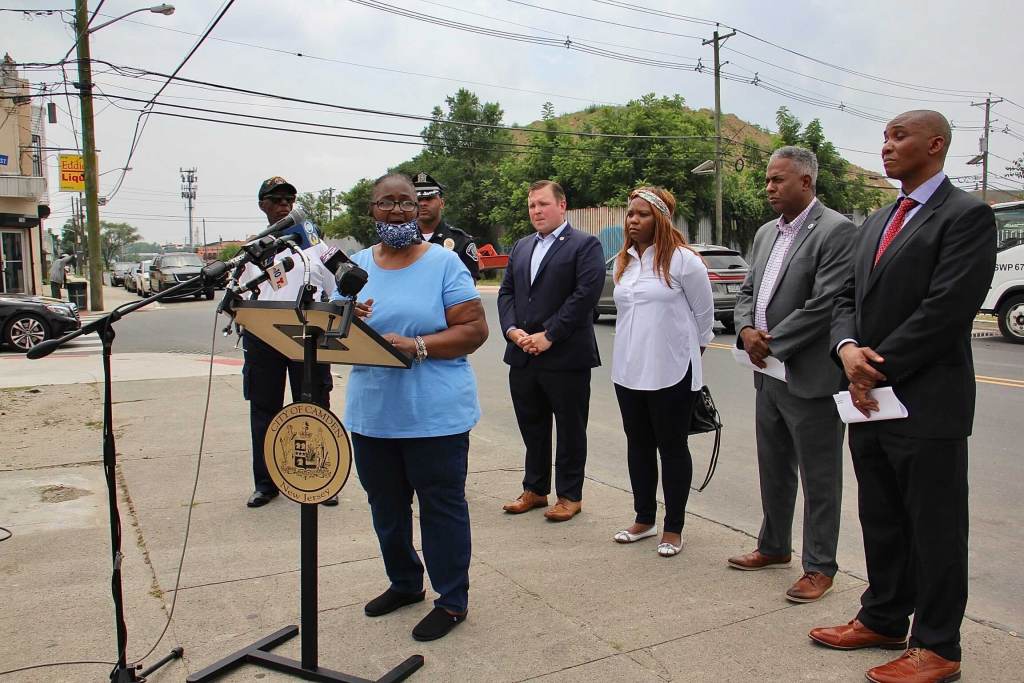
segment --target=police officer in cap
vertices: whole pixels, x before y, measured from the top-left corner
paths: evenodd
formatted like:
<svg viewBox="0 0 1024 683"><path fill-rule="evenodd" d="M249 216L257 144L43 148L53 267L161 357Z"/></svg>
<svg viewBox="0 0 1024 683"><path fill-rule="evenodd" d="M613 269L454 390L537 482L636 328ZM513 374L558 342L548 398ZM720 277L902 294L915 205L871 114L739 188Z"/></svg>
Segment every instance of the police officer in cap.
<svg viewBox="0 0 1024 683"><path fill-rule="evenodd" d="M473 236L458 228L453 227L443 220L442 214L445 203L443 197L443 187L427 173L419 172L413 178L419 205L418 221L424 240L456 252L475 280L479 280L479 269L477 249Z"/></svg>

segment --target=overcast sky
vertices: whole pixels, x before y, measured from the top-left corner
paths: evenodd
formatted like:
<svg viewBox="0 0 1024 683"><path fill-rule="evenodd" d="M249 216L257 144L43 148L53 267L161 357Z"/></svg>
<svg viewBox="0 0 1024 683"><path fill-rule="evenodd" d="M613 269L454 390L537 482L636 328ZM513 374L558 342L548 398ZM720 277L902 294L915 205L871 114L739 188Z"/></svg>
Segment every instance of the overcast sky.
<svg viewBox="0 0 1024 683"><path fill-rule="evenodd" d="M1024 11L1014 0L903 2L864 0L857 3L682 0L565 0L557 4L540 0L391 0L369 3L512 33L571 41L627 56L683 64L713 65L712 48L701 44L715 26L656 15L651 8L719 22L745 32L728 40L722 53L726 72L799 93L799 99L744 82L722 82L722 110L773 130L775 110L784 105L805 122L820 117L827 135L853 163L879 172L882 123L824 105L833 102L882 119L912 108L937 108L959 126L981 127L984 111L969 103L984 100L986 91L1013 101L993 106L992 171L1004 175L1007 161L1024 153L1024 91L1020 71L1024 56L1020 33ZM682 95L692 108L714 107L713 78L706 72L639 64L541 44L517 42L439 26L345 0L237 0L180 73L183 77L335 105L425 115L461 86L503 106L506 122L524 124L537 119L546 100L561 114L595 103L623 103L649 92ZM122 185L100 215L105 220L135 224L147 241L185 241L185 205L180 196L179 168L198 168L197 220L206 219L207 240L242 238L266 224L255 203L261 179L281 174L301 190L347 189L360 178L376 176L419 151L415 146L243 128L163 116L149 116ZM178 0L173 16L141 13L91 34L92 59L167 74L174 70L223 6L210 0ZM419 133L423 122L342 111L178 84L167 87L158 102L390 132ZM57 62L73 44L73 32L57 15L32 17L0 11L1 47L18 62ZM101 196L113 192L126 162L137 118L140 103L124 101L112 105L97 94L96 140L100 151ZM148 99L164 80L124 77L96 64L95 81L101 93ZM48 146L76 147L72 128L81 132L77 102L56 96L60 122L46 128ZM947 169L951 176L971 176L981 171L964 163L978 151L979 129L957 128ZM70 213L70 195L57 191L56 153L47 155L54 231ZM145 5L145 0L105 0L97 24ZM60 70L24 70L21 76L63 92ZM0 7L54 9L74 4L69 0L5 0ZM158 107L162 111L224 119L228 116ZM994 185L1019 188L1021 184L993 177Z"/></svg>

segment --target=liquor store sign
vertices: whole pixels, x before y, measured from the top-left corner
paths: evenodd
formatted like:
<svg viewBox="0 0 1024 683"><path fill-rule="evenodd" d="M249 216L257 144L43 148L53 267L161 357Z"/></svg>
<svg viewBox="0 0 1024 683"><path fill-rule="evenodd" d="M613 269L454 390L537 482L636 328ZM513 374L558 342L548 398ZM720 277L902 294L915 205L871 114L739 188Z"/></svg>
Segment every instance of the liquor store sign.
<svg viewBox="0 0 1024 683"><path fill-rule="evenodd" d="M80 192L84 192L85 188L85 178L84 159L82 155L74 154L59 154L60 174L60 180L59 187L60 191Z"/></svg>

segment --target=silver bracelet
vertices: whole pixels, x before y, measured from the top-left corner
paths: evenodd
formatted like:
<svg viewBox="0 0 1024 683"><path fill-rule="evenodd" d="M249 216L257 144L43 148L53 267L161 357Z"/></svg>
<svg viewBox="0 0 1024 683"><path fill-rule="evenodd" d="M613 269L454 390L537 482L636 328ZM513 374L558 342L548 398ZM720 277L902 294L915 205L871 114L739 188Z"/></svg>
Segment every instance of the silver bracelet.
<svg viewBox="0 0 1024 683"><path fill-rule="evenodd" d="M428 354L425 342L421 336L415 336L416 354L416 362L423 362L427 358Z"/></svg>

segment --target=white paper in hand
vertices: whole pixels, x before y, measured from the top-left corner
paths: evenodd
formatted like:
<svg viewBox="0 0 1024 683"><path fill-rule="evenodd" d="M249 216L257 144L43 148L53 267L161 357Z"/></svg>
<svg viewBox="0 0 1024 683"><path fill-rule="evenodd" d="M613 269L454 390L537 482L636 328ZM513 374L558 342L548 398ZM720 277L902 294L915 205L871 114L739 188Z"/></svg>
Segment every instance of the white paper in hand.
<svg viewBox="0 0 1024 683"><path fill-rule="evenodd" d="M740 365L775 378L781 381L786 382L785 364L770 355L764 359L766 367L762 369L753 364L750 360L746 351L738 348L733 348L732 351L735 361Z"/></svg>
<svg viewBox="0 0 1024 683"><path fill-rule="evenodd" d="M896 396L891 386L871 390L868 395L878 402L879 410L870 412L870 417L865 417L853 403L852 398L849 391L837 393L833 397L842 421L846 424L907 418L909 414L908 410Z"/></svg>

